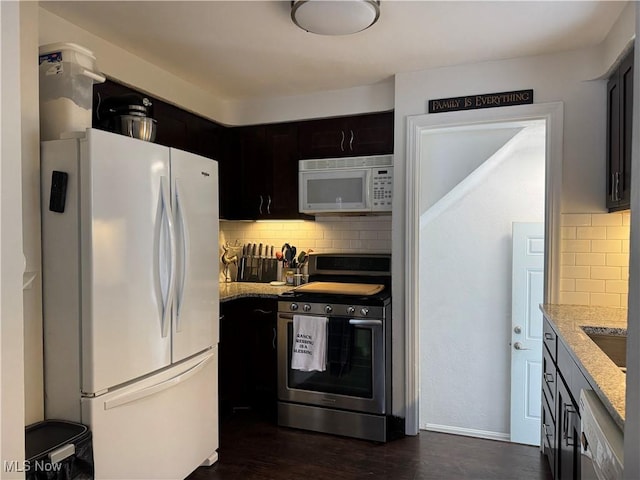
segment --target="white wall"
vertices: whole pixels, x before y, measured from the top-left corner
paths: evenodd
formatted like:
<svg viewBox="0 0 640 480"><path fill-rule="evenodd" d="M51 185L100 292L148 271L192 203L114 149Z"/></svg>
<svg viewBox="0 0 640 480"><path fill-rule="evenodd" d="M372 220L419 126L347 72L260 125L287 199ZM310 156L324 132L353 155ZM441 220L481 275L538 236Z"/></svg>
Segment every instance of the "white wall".
<svg viewBox="0 0 640 480"><path fill-rule="evenodd" d="M96 57L99 69L112 79L146 92L151 95L225 125L243 125L352 114L367 112L393 110L393 79L378 84L307 95L258 100L233 101L217 98L205 91L105 40L41 8L39 12L39 44L62 42L73 42L88 48Z"/></svg>
<svg viewBox="0 0 640 480"><path fill-rule="evenodd" d="M23 268L21 152L20 73L20 2L0 2L0 144L0 355L0 462L24 460L24 359L22 278ZM0 471L0 478L25 478L23 473L5 471L3 467Z"/></svg>
<svg viewBox="0 0 640 480"><path fill-rule="evenodd" d="M44 419L43 398L43 371L42 312L40 224L39 103L38 101L38 69L36 60L38 53L38 7L36 2L21 2L21 48L20 52L21 70L21 93L22 145L23 245L26 262L25 281L31 281L30 286L24 290L25 372L25 420L27 425Z"/></svg>
<svg viewBox="0 0 640 480"><path fill-rule="evenodd" d="M251 100L234 103L234 124L246 125L315 118L326 117L392 110L394 106L394 82L393 78L376 84L357 87L347 89L323 92L307 95Z"/></svg>
<svg viewBox="0 0 640 480"><path fill-rule="evenodd" d="M599 70L602 60L598 49L586 50L434 69L396 75L395 88L395 125L394 192L405 192L407 126L407 116L426 113L428 100L458 96L525 89L534 89L534 103L564 102L564 129L563 180L561 202L563 212L602 212L605 208L605 160L606 84L605 80L589 81ZM405 312L402 300L405 296L404 272L405 220L405 200L401 194L394 197L393 224L393 269L394 325L394 378L404 378L404 359ZM404 405L404 393L400 384L394 390L394 405Z"/></svg>
<svg viewBox="0 0 640 480"><path fill-rule="evenodd" d="M636 2L630 1L625 8L604 41L597 47L599 51L598 72L597 78L608 78L615 67L626 55L633 44L636 28L635 29Z"/></svg>
<svg viewBox="0 0 640 480"><path fill-rule="evenodd" d="M464 131L454 130L451 135L435 134L422 136L421 183L443 165L461 164L467 174L445 196L421 209L420 228L420 284L419 288L421 393L420 400L420 428L508 441L510 432L510 359L512 222L543 222L545 190L545 131L543 120L513 136L513 129L499 129L480 126ZM504 147L491 153L477 169L469 170L465 159L476 156L482 149L469 142L460 142L457 137L466 135L485 146L499 144ZM440 144L447 141L453 142L451 151Z"/></svg>
<svg viewBox="0 0 640 480"><path fill-rule="evenodd" d="M425 212L484 162L488 158L498 151L505 143L522 130L522 126L516 128L503 126L492 128L489 132L486 128L480 129L472 126L468 128L453 128L430 130L423 133L421 141L424 146L428 145L428 155L441 161L428 162L428 175L421 175L420 182L420 213ZM423 157L422 162L428 161Z"/></svg>

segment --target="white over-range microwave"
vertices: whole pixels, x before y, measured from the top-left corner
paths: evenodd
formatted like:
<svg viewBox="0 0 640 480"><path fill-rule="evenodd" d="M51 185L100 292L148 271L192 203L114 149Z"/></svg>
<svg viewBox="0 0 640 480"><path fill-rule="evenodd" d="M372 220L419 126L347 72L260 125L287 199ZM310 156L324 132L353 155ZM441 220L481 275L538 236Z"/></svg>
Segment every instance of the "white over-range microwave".
<svg viewBox="0 0 640 480"><path fill-rule="evenodd" d="M392 208L393 186L393 155L372 156L299 160L299 209L300 213L316 214L339 213L372 213L391 212Z"/></svg>

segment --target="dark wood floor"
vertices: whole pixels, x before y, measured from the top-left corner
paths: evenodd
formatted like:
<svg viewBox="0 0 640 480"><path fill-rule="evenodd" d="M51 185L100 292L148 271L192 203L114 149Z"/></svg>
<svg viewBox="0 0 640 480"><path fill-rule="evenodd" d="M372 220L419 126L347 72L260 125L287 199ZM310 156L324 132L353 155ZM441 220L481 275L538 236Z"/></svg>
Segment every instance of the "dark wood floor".
<svg viewBox="0 0 640 480"><path fill-rule="evenodd" d="M551 475L545 458L540 455L539 448L507 443L424 431L414 437L406 437L384 444L278 427L257 417L250 412L240 412L220 422L220 459L213 467L201 467L191 474L187 480L288 480L292 479L321 480L391 479L396 480L438 479L447 480L463 479L484 480L551 480Z"/></svg>

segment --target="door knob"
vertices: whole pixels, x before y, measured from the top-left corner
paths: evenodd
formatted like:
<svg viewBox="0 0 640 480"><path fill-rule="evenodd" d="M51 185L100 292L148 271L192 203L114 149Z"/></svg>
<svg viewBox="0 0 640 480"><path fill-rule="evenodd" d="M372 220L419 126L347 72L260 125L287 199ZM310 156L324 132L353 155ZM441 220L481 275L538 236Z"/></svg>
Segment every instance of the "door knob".
<svg viewBox="0 0 640 480"><path fill-rule="evenodd" d="M529 348L523 348L520 342L515 342L513 345L515 350L529 350Z"/></svg>
<svg viewBox="0 0 640 480"><path fill-rule="evenodd" d="M517 334L519 334L523 331L522 330L521 326L515 326L514 328L514 332Z"/></svg>

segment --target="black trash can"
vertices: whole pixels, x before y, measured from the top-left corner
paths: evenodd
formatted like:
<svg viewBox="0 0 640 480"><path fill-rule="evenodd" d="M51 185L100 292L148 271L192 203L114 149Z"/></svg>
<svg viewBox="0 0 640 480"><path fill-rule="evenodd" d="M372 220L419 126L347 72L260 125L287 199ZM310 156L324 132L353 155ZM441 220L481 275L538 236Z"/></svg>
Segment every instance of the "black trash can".
<svg viewBox="0 0 640 480"><path fill-rule="evenodd" d="M25 443L25 476L26 480L94 480L94 466L91 433L87 426L77 423L59 420L46 420L26 427Z"/></svg>

